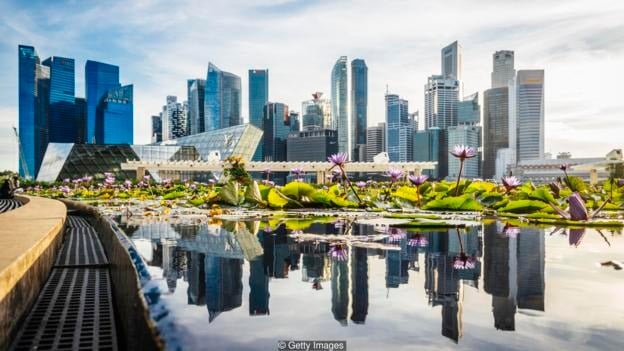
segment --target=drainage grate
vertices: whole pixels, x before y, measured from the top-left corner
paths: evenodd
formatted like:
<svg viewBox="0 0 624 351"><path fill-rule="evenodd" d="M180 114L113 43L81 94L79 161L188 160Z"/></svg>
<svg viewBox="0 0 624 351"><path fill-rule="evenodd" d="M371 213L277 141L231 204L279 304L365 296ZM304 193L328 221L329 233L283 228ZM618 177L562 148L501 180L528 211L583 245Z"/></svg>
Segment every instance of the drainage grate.
<svg viewBox="0 0 624 351"><path fill-rule="evenodd" d="M64 244L54 266L58 267L93 266L107 265L108 263L104 250L95 230L91 227L81 227L77 228L67 228Z"/></svg>
<svg viewBox="0 0 624 351"><path fill-rule="evenodd" d="M85 218L77 216L76 216L71 215L67 216L67 226L70 227L74 228L87 227L92 227L89 223Z"/></svg>
<svg viewBox="0 0 624 351"><path fill-rule="evenodd" d="M11 199L0 199L0 213L7 212L16 208L21 207L22 203L17 200Z"/></svg>
<svg viewBox="0 0 624 351"><path fill-rule="evenodd" d="M89 268L54 268L52 272L32 310L27 317L12 346L11 350L118 350L109 274L107 269Z"/></svg>

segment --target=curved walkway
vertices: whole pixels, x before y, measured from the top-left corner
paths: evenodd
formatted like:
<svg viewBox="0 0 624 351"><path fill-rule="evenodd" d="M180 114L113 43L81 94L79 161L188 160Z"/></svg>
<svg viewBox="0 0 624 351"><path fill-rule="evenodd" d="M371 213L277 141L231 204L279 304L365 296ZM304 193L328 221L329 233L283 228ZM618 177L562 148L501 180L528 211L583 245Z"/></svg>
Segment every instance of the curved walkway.
<svg viewBox="0 0 624 351"><path fill-rule="evenodd" d="M22 206L22 204L19 200L15 199L0 199L0 213L2 213L10 211L18 208Z"/></svg>

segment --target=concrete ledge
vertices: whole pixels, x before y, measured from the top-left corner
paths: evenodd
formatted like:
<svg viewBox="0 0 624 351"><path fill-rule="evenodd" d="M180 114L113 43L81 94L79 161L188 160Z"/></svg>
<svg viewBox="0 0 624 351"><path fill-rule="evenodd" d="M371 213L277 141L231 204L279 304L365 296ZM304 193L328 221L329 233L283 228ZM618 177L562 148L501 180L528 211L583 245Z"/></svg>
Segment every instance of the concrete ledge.
<svg viewBox="0 0 624 351"><path fill-rule="evenodd" d="M42 198L21 196L17 198L25 205L0 215L0 350L6 349L20 321L31 307L39 293L48 276L61 243L63 230L66 219L66 206L59 201Z"/></svg>

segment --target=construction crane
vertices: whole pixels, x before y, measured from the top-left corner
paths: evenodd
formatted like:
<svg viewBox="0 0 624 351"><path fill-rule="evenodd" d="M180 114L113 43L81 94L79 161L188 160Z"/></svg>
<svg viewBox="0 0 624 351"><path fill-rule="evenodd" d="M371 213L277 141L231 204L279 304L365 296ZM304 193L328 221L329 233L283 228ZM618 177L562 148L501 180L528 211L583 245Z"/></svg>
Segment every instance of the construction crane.
<svg viewBox="0 0 624 351"><path fill-rule="evenodd" d="M28 168L26 160L25 160L21 142L19 134L16 127L14 126L13 125L13 130L15 134L17 140L18 146L18 150L20 162L24 173L24 177L27 179L31 178Z"/></svg>

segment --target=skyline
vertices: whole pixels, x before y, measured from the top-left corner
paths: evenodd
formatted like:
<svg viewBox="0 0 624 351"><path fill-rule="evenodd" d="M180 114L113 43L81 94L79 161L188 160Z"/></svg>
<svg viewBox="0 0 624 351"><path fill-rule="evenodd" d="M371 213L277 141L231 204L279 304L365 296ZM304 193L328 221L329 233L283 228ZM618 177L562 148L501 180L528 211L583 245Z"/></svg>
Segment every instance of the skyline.
<svg viewBox="0 0 624 351"><path fill-rule="evenodd" d="M87 59L120 66L121 85L133 84L135 92L135 139L137 143L150 143L151 116L158 113L168 95L177 95L180 101L186 100L187 79L205 77L209 61L242 78L242 114L247 122L248 70L254 68L268 68L270 73L269 101L285 103L295 110L317 90L330 97L331 67L340 56L365 59L369 70L368 127L384 120L384 95L387 83L390 92L408 100L411 112L420 111L420 126L424 125L424 86L429 75L440 74L440 50L457 39L463 47L463 70L464 96L489 89L493 53L498 50L515 50L516 69L546 69L546 152L570 151L575 157L604 155L613 148L619 147L618 138L624 131L618 124L618 114L624 107L617 90L595 89L604 84L604 77L624 78L619 64L624 57L624 27L618 20L624 12L624 5L613 1L598 1L611 6L588 6L576 1L560 6L548 6L542 2L527 2L522 9L534 17L511 15L519 10L512 3L460 4L456 6L433 4L403 4L401 13L391 12L397 7L364 2L352 7L347 1L334 3L286 1L270 7L266 1L257 1L254 5L215 1L209 6L180 5L166 12L164 2L115 3L106 7L80 4L54 7L37 2L23 9L15 1L0 5L3 21L0 27L0 60L6 69L2 71L0 103L0 169L17 169L16 143L10 127L17 124L17 44L33 45L41 57L58 56L76 59L76 96L84 97L84 66ZM427 31L428 10L450 17L444 34ZM300 25L318 14L323 15L315 28ZM345 39L328 41L323 33L344 33ZM187 24L197 19L216 22L193 27ZM213 10L223 11L218 20L207 15ZM373 7L373 14L386 21L367 20ZM111 19L93 25L95 18ZM196 44L214 42L214 47ZM359 28L358 22L367 23L366 28ZM474 16L480 16L475 25Z"/></svg>

